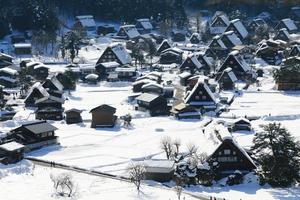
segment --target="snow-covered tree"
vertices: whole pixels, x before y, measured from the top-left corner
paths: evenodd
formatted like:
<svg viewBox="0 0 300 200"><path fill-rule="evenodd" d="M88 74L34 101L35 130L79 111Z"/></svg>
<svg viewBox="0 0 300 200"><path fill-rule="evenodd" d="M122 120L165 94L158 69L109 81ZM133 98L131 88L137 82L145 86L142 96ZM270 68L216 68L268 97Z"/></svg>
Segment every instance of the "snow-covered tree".
<svg viewBox="0 0 300 200"><path fill-rule="evenodd" d="M258 173L260 178L260 183L268 183L273 186L289 186L294 182L299 180L299 176L300 164L299 160L300 152L300 148L299 144L284 127L281 126L281 124L274 123L270 123L270 124L263 126L263 132L256 132L253 142L252 150L257 160L260 165L258 169Z"/></svg>

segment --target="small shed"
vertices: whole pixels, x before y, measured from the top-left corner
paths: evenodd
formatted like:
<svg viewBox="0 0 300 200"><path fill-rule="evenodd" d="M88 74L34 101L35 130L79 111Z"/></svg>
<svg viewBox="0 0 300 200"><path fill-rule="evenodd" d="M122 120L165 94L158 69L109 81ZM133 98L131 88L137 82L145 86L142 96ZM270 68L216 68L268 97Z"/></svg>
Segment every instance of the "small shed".
<svg viewBox="0 0 300 200"><path fill-rule="evenodd" d="M175 162L171 160L159 159L152 159L150 160L144 160L142 163L142 164L145 168L145 179L148 180L152 180L160 182L168 182L172 180L173 178L174 173L175 169Z"/></svg>
<svg viewBox="0 0 300 200"><path fill-rule="evenodd" d="M91 127L94 128L95 128L114 127L117 119L117 118L116 114L115 116L116 108L113 107L106 104L104 104L94 108L89 112L92 113L92 120Z"/></svg>
<svg viewBox="0 0 300 200"><path fill-rule="evenodd" d="M167 101L164 97L160 95L147 93L143 93L143 94L136 98L138 107L136 107L140 110L147 110L149 111L151 116L155 116L164 115L168 114L168 110Z"/></svg>
<svg viewBox="0 0 300 200"><path fill-rule="evenodd" d="M252 127L251 129L251 123L248 119L244 118L238 118L240 119L236 119L233 123L232 130L235 131L251 131Z"/></svg>
<svg viewBox="0 0 300 200"><path fill-rule="evenodd" d="M170 112L173 116L180 120L181 119L186 119L190 118L195 119L200 119L201 117L201 112L197 111L197 109L195 107L182 103L179 104L174 106L173 107Z"/></svg>
<svg viewBox="0 0 300 200"><path fill-rule="evenodd" d="M69 124L73 124L80 123L82 122L82 118L81 116L82 110L79 110L74 108L66 111L65 110L66 119L66 123Z"/></svg>
<svg viewBox="0 0 300 200"><path fill-rule="evenodd" d="M27 55L32 53L32 47L30 43L18 43L13 45L15 54L20 55Z"/></svg>
<svg viewBox="0 0 300 200"><path fill-rule="evenodd" d="M10 141L12 142L5 143L0 145L0 162L3 164L11 164L16 163L23 159L24 155L24 145L21 144L14 141Z"/></svg>

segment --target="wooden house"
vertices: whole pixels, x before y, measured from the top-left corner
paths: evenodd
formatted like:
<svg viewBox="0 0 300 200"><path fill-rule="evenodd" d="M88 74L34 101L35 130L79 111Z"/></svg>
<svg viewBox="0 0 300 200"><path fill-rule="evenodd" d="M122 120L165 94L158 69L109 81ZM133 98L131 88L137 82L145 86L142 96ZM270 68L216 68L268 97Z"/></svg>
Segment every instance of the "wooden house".
<svg viewBox="0 0 300 200"><path fill-rule="evenodd" d="M219 163L219 169L217 170L220 170L222 174L231 174L235 171L238 170L242 172L242 173L246 173L252 171L256 169L256 165L252 159L248 154L245 149L244 149L238 145L236 141L235 142L233 138L227 137L228 138L224 138L222 142L212 154L209 158Z"/></svg>
<svg viewBox="0 0 300 200"><path fill-rule="evenodd" d="M38 80L45 80L49 75L49 68L46 66L42 64L38 64L40 65L35 65L33 68L33 76Z"/></svg>
<svg viewBox="0 0 300 200"><path fill-rule="evenodd" d="M212 40L208 46L211 52L213 52L213 54L217 57L224 57L224 54L227 54L228 50L227 48L221 39L221 36L219 35L214 37L213 38Z"/></svg>
<svg viewBox="0 0 300 200"><path fill-rule="evenodd" d="M92 119L91 128L99 128L110 127L114 127L116 123L117 117L115 114L116 110L116 108L110 106L105 104L104 104L94 108L89 112L92 113Z"/></svg>
<svg viewBox="0 0 300 200"><path fill-rule="evenodd" d="M21 43L25 43L26 41L25 42L25 38L24 34L14 34L9 38L11 38L11 42L12 44Z"/></svg>
<svg viewBox="0 0 300 200"><path fill-rule="evenodd" d="M89 84L97 84L98 83L99 75L95 74L89 74L85 76L84 81Z"/></svg>
<svg viewBox="0 0 300 200"><path fill-rule="evenodd" d="M200 33L193 33L190 38L190 40L189 38L190 43L195 44L199 44L201 42L201 38L199 34Z"/></svg>
<svg viewBox="0 0 300 200"><path fill-rule="evenodd" d="M5 164L13 164L18 162L22 160L24 156L24 145L21 144L14 141L12 141L2 144L0 144L0 163Z"/></svg>
<svg viewBox="0 0 300 200"><path fill-rule="evenodd" d="M100 35L105 35L115 33L116 31L113 25L101 25L97 27L97 34Z"/></svg>
<svg viewBox="0 0 300 200"><path fill-rule="evenodd" d="M12 65L13 63L13 57L7 54L1 53L0 51L0 68L6 67Z"/></svg>
<svg viewBox="0 0 300 200"><path fill-rule="evenodd" d="M276 34L273 39L274 40L281 40L287 42L289 42L291 39L290 35L286 28L282 28L284 29L280 29Z"/></svg>
<svg viewBox="0 0 300 200"><path fill-rule="evenodd" d="M228 68L231 68L234 73L239 80L245 80L251 78L252 78L253 74L250 65L239 55L238 51L234 51L230 53L224 62L218 70L218 78L222 73L222 72Z"/></svg>
<svg viewBox="0 0 300 200"><path fill-rule="evenodd" d="M182 51L177 50L179 49L174 48L170 48L165 50L160 54L159 63L162 64L174 64L172 63L181 64L182 62Z"/></svg>
<svg viewBox="0 0 300 200"><path fill-rule="evenodd" d="M115 73L116 72L118 76L118 80L125 81L134 81L137 75L137 69L134 67L128 66L124 66L122 67L118 67L115 69Z"/></svg>
<svg viewBox="0 0 300 200"><path fill-rule="evenodd" d="M2 76L0 76L0 85L5 87L6 88L14 88L18 86L18 81L17 79L13 79L8 77Z"/></svg>
<svg viewBox="0 0 300 200"><path fill-rule="evenodd" d="M192 74L193 74L197 71L199 71L202 66L200 62L198 61L197 57L198 56L194 54L190 54L181 65L179 68L180 70L180 72L187 71L191 73Z"/></svg>
<svg viewBox="0 0 300 200"><path fill-rule="evenodd" d="M63 91L64 87L63 89L63 86L58 80L55 75L51 75L47 77L47 78L42 85L45 89L47 89L55 91Z"/></svg>
<svg viewBox="0 0 300 200"><path fill-rule="evenodd" d="M209 75L210 73L214 68L214 61L212 57L209 57L203 53L199 53L195 55L197 55L197 60L199 61L202 66L199 71L205 75Z"/></svg>
<svg viewBox="0 0 300 200"><path fill-rule="evenodd" d="M159 159L152 159L150 160L145 160L141 162L142 166L144 166L145 170L145 179L147 180L151 180L159 182L168 182L172 180L174 175L175 167L175 162L171 160Z"/></svg>
<svg viewBox="0 0 300 200"><path fill-rule="evenodd" d="M32 51L32 47L30 43L18 43L13 45L14 51L15 54L18 55L31 55Z"/></svg>
<svg viewBox="0 0 300 200"><path fill-rule="evenodd" d="M167 101L163 96L154 94L146 93L144 93L142 94L136 98L138 107L136 108L139 110L148 110L151 116L156 116L169 114L168 113Z"/></svg>
<svg viewBox="0 0 300 200"><path fill-rule="evenodd" d="M131 40L136 38L141 35L140 34L135 26L136 25L123 25L125 26L121 26L117 34L116 33L117 38L128 40Z"/></svg>
<svg viewBox="0 0 300 200"><path fill-rule="evenodd" d="M235 31L226 31L228 32L224 32L221 36L221 38L220 38L223 43L227 49L231 49L236 46L241 45L242 45L242 41L239 38L234 32Z"/></svg>
<svg viewBox="0 0 300 200"><path fill-rule="evenodd" d="M232 127L232 131L250 131L252 130L251 126L251 122L248 119L244 118L238 118L240 119L236 119L233 123Z"/></svg>
<svg viewBox="0 0 300 200"><path fill-rule="evenodd" d="M35 104L36 100L41 99L41 98L49 96L49 94L45 88L44 88L40 82L36 82L30 89L28 93L27 97L26 97L24 102L26 107L30 107L35 106Z"/></svg>
<svg viewBox="0 0 300 200"><path fill-rule="evenodd" d="M35 105L37 106L37 110L35 112L36 119L41 120L62 120L63 118L63 114L64 108L63 110L62 104L64 103L64 99L49 95L50 96L43 97L35 101Z"/></svg>
<svg viewBox="0 0 300 200"><path fill-rule="evenodd" d="M289 57L293 57L298 56L300 55L300 45L294 45L292 48L291 53L290 51Z"/></svg>
<svg viewBox="0 0 300 200"><path fill-rule="evenodd" d="M82 29L86 31L96 31L96 24L93 16L91 15L82 15L80 16L76 16L76 21L73 28L76 29Z"/></svg>
<svg viewBox="0 0 300 200"><path fill-rule="evenodd" d="M116 43L108 46L102 53L96 64L110 62L117 62L122 65L131 64L132 60L131 56L129 54L126 50L121 44Z"/></svg>
<svg viewBox="0 0 300 200"><path fill-rule="evenodd" d="M185 71L180 74L179 73L180 83L182 86L186 86L188 82L188 79L193 75L189 72Z"/></svg>
<svg viewBox="0 0 300 200"><path fill-rule="evenodd" d="M292 19L288 18L280 20L278 24L276 25L275 29L278 30L285 28L289 33L295 33L299 30L298 29L295 23Z"/></svg>
<svg viewBox="0 0 300 200"><path fill-rule="evenodd" d="M172 107L172 109L170 111L171 115L172 115L176 118L180 120L181 119L200 119L201 117L201 112L197 111L198 110L194 107L183 103L180 103Z"/></svg>
<svg viewBox="0 0 300 200"><path fill-rule="evenodd" d="M7 67L3 67L5 68L0 68L0 77L7 77L13 79L17 79L19 74L17 70Z"/></svg>
<svg viewBox="0 0 300 200"><path fill-rule="evenodd" d="M199 79L197 83L193 88L192 90L187 92L186 96L184 99L184 103L192 106L197 107L203 108L206 110L212 110L216 109L217 101L214 95L209 87L206 82L200 79Z"/></svg>
<svg viewBox="0 0 300 200"><path fill-rule="evenodd" d="M156 94L160 95L163 94L163 86L157 83L153 82L149 82L149 83L143 85L141 89L143 93L149 93Z"/></svg>
<svg viewBox="0 0 300 200"><path fill-rule="evenodd" d="M79 110L74 108L66 111L65 112L65 116L66 114L65 119L67 124L73 124L82 123L82 118L81 116L82 110Z"/></svg>
<svg viewBox="0 0 300 200"><path fill-rule="evenodd" d="M264 27L263 26L267 27L267 23L262 19L260 18L256 18L254 19L248 24L247 29L250 33L254 34L256 30L260 27Z"/></svg>
<svg viewBox="0 0 300 200"><path fill-rule="evenodd" d="M224 70L220 76L218 80L219 86L220 89L223 90L234 90L235 88L235 84L237 81L238 80L231 68L228 68Z"/></svg>
<svg viewBox="0 0 300 200"><path fill-rule="evenodd" d="M140 34L145 34L149 33L153 30L153 26L149 18L144 18L146 19L137 19L136 24L137 25L135 25L137 29Z"/></svg>
<svg viewBox="0 0 300 200"><path fill-rule="evenodd" d="M186 40L186 32L182 30L172 30L171 33L172 40L175 42L182 42Z"/></svg>
<svg viewBox="0 0 300 200"><path fill-rule="evenodd" d="M141 79L143 80L138 80L136 81L132 84L133 88L132 87L133 92L142 92L142 88L144 84L145 85L149 83L156 83L155 81L148 79Z"/></svg>
<svg viewBox="0 0 300 200"><path fill-rule="evenodd" d="M218 11L217 11L213 17L211 23L210 21L209 30L212 35L216 35L221 34L225 31L229 24L230 23L228 18L225 13Z"/></svg>
<svg viewBox="0 0 300 200"><path fill-rule="evenodd" d="M38 121L34 122L31 122L22 124L21 126L15 129L11 130L9 134L8 133L8 137L25 146L25 151L27 152L32 150L41 148L45 146L56 144L58 144L58 137L54 134L57 129L57 128L45 121Z"/></svg>
<svg viewBox="0 0 300 200"><path fill-rule="evenodd" d="M164 39L166 40L161 41L163 42L158 46L156 53L159 55L165 50L171 48L171 46L169 42L167 41L169 40Z"/></svg>
<svg viewBox="0 0 300 200"><path fill-rule="evenodd" d="M112 62L98 63L95 67L97 73L101 79L102 79L108 76L109 73L115 72L116 68L120 66L121 65L117 62L114 61Z"/></svg>
<svg viewBox="0 0 300 200"><path fill-rule="evenodd" d="M285 57L279 52L282 51L287 47L286 42L278 40L276 41L272 40L268 40L260 43L258 48L256 52L256 56L261 58L266 62L269 64L273 65L277 65L281 64L282 60Z"/></svg>
<svg viewBox="0 0 300 200"><path fill-rule="evenodd" d="M230 23L228 27L226 28L225 32L229 31L233 31L239 38L242 42L243 41L247 38L249 33L248 32L243 24L239 19L235 19L235 20L230 21Z"/></svg>

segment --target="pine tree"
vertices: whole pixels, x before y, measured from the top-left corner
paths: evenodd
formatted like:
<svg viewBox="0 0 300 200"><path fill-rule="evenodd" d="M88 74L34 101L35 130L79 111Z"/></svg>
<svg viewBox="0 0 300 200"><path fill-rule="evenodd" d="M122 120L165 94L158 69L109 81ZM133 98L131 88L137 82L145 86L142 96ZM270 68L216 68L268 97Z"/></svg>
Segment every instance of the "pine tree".
<svg viewBox="0 0 300 200"><path fill-rule="evenodd" d="M288 131L279 124L275 123L271 123L263 127L263 131L256 133L253 141L254 145L253 145L252 149L257 160L260 165L258 169L258 173L262 184L267 183L275 187L279 187L281 186L286 187L290 185L294 182L299 180L299 176L300 164L299 160L300 152L300 148L299 143L295 141L295 140Z"/></svg>

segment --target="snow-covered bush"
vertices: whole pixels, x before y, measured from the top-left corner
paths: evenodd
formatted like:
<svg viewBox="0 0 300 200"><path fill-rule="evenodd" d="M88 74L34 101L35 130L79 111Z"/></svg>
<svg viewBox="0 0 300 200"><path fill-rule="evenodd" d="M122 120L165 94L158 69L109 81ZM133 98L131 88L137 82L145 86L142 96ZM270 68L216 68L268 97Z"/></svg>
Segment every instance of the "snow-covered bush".
<svg viewBox="0 0 300 200"><path fill-rule="evenodd" d="M230 186L240 184L243 182L243 175L240 171L236 170L234 173L234 174L228 176L226 183L226 184Z"/></svg>
<svg viewBox="0 0 300 200"><path fill-rule="evenodd" d="M77 189L75 185L74 181L71 174L66 173L62 173L56 176L52 175L51 173L50 178L52 180L54 189L55 189L55 193L60 196L64 196L71 197L75 195L77 191Z"/></svg>

